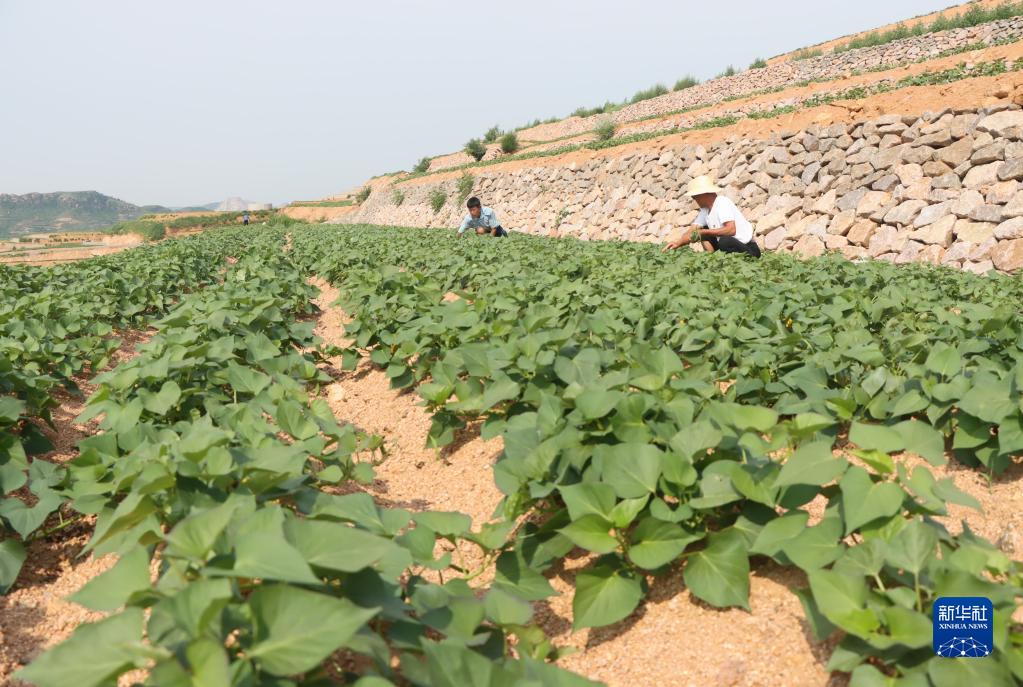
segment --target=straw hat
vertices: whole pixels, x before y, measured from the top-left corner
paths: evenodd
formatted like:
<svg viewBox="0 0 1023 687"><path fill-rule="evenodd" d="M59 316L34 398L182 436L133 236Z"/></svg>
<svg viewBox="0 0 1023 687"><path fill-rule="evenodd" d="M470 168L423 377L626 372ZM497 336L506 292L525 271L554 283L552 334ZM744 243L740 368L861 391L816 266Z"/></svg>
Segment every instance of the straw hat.
<svg viewBox="0 0 1023 687"><path fill-rule="evenodd" d="M687 196L692 197L704 194L716 194L721 193L721 189L715 185L709 176L703 175L693 178L688 187Z"/></svg>

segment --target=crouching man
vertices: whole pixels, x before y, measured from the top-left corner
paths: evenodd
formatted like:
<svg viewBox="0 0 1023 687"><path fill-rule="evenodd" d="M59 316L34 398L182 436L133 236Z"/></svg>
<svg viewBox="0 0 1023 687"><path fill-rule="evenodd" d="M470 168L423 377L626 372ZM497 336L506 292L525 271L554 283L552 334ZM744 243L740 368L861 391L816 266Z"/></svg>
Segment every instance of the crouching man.
<svg viewBox="0 0 1023 687"><path fill-rule="evenodd" d="M730 199L721 194L721 190L706 175L693 178L688 187L687 195L695 200L700 210L692 228L684 232L682 236L669 241L663 250L673 250L695 242L701 242L706 251L711 252L718 250L730 253L744 253L758 259L761 255L760 249L753 239L753 226Z"/></svg>
<svg viewBox="0 0 1023 687"><path fill-rule="evenodd" d="M467 202L468 213L464 217L458 232L459 237L463 236L467 230L472 229L479 235L491 235L495 237L507 237L508 233L499 223L495 213L491 208L482 206L481 201L476 197L470 197Z"/></svg>

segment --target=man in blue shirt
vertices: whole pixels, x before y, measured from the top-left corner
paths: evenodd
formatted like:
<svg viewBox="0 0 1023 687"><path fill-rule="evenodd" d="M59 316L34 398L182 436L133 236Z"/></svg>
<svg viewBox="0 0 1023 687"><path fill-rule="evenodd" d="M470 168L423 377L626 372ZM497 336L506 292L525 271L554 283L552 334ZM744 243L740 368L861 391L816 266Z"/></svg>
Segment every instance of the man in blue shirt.
<svg viewBox="0 0 1023 687"><path fill-rule="evenodd" d="M507 232L499 223L494 212L491 208L482 206L478 197L472 197L467 202L468 213L464 218L458 231L459 237L463 236L468 229L473 229L478 235L491 235L497 237L508 237Z"/></svg>

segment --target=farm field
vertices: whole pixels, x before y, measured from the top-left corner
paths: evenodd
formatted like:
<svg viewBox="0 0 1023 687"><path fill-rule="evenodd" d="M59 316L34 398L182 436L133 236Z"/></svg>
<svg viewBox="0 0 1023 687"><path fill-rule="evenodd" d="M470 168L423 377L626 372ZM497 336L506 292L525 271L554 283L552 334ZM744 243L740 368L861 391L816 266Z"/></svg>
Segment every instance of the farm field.
<svg viewBox="0 0 1023 687"><path fill-rule="evenodd" d="M213 230L56 268L0 266L2 484L0 562L0 673L6 677L50 647L17 677L41 685L108 685L118 676L160 684L391 684L649 684L668 671L684 684L1008 685L1023 679L1022 594L1023 327L1019 276L978 276L947 268L769 254L757 263L726 255L663 254L653 245L512 235L507 241L455 240L449 232L364 226L292 225ZM942 660L931 653L930 607L938 596L968 592L995 602L996 651L986 659ZM781 637L787 649L763 656L758 648Z"/></svg>

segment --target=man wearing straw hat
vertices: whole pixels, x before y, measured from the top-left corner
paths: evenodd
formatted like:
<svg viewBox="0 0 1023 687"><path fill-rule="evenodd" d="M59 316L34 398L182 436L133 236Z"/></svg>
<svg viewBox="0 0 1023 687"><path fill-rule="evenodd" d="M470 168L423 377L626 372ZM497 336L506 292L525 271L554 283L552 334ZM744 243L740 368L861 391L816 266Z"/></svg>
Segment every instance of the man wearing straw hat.
<svg viewBox="0 0 1023 687"><path fill-rule="evenodd" d="M716 186L708 176L698 176L689 183L687 195L694 199L701 209L692 228L681 236L669 240L664 250L673 250L694 242L702 242L704 249L710 252L717 250L730 253L744 253L758 259L761 255L759 247L753 240L753 226L730 199L721 194L721 189Z"/></svg>

